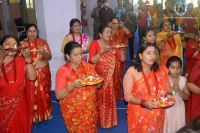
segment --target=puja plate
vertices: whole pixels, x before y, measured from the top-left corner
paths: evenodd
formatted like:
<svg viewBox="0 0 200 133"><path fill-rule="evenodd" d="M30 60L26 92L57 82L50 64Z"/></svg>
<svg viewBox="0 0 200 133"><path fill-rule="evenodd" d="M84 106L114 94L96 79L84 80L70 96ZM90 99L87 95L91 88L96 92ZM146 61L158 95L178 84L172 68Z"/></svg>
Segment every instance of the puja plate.
<svg viewBox="0 0 200 133"><path fill-rule="evenodd" d="M26 49L29 47L27 46L22 46L18 47L19 50Z"/></svg>
<svg viewBox="0 0 200 133"><path fill-rule="evenodd" d="M115 45L112 47L117 48L125 48L129 45L123 45L125 44L121 45Z"/></svg>
<svg viewBox="0 0 200 133"><path fill-rule="evenodd" d="M82 80L81 84L84 85L95 85L100 83L103 82L103 78L98 76L89 76L82 78Z"/></svg>
<svg viewBox="0 0 200 133"><path fill-rule="evenodd" d="M172 106L175 104L175 100L173 98L161 97L163 98L153 100L153 104L158 107L164 108Z"/></svg>

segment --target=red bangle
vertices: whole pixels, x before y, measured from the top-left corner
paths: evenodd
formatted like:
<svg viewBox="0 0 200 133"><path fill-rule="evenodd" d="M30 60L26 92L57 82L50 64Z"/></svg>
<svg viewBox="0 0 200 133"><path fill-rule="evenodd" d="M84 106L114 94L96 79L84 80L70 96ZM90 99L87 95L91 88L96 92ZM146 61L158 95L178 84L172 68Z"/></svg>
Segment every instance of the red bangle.
<svg viewBox="0 0 200 133"><path fill-rule="evenodd" d="M147 101L142 99L140 103L141 108L142 107L145 107L145 102Z"/></svg>

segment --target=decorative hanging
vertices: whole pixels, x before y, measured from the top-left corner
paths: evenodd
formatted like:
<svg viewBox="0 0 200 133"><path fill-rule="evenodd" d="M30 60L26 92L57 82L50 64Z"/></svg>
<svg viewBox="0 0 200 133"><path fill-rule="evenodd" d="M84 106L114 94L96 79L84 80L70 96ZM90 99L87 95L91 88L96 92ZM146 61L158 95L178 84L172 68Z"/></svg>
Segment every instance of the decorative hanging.
<svg viewBox="0 0 200 133"><path fill-rule="evenodd" d="M176 14L176 15L181 16L183 16L187 11L187 5L185 0L176 0L174 6L174 10Z"/></svg>

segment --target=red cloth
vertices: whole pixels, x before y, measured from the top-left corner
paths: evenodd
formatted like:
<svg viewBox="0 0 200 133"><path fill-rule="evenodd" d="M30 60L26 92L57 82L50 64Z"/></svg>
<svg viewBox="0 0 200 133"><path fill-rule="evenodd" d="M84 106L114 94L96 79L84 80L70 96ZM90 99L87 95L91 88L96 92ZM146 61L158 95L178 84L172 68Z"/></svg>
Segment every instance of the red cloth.
<svg viewBox="0 0 200 133"><path fill-rule="evenodd" d="M186 71L189 75L188 83L192 83L200 87L200 70L199 72L200 64L200 52L194 56L193 55L194 52L199 48L198 44L196 44L194 39L190 39L192 40L189 40L187 45L186 46L186 51L187 63L187 67ZM186 122L188 123L192 120L199 116L200 116L200 105L199 107L200 101L200 95L194 94L192 94L188 101L186 103Z"/></svg>
<svg viewBox="0 0 200 133"><path fill-rule="evenodd" d="M114 77L113 79L116 63L117 57L119 60L120 54L117 54L115 50L113 50L103 54L99 61L95 64L95 69L98 75L99 75L104 78L103 87L98 90L97 91L97 103L98 121L98 125L101 127L105 128L109 128L115 125L117 125L118 121L117 120L117 116L116 97L116 91L114 87ZM100 50L99 44L98 40L91 42L90 52L89 54L90 56L90 61Z"/></svg>
<svg viewBox="0 0 200 133"><path fill-rule="evenodd" d="M146 11L139 11L138 18L138 25L141 27L148 27L148 12Z"/></svg>
<svg viewBox="0 0 200 133"><path fill-rule="evenodd" d="M123 64L120 60L120 49L117 49L118 59L116 63L114 74L114 83L115 87L114 87L116 90L116 97L117 99L121 99L123 98L122 91L122 73L125 63L124 61ZM111 40L114 46L115 45L129 45L127 44L128 42L128 38L131 38L132 36L132 32L129 32L129 34L126 34L124 30L120 28L119 28L117 32L112 36Z"/></svg>
<svg viewBox="0 0 200 133"><path fill-rule="evenodd" d="M16 82L12 84L8 84L5 80L3 74L0 75L0 133L31 133L30 114L30 109L28 105L29 101L26 99L30 98L31 94L27 95L26 91L27 92L31 91L29 87L29 86L24 85L28 82L26 82L26 77L25 62L23 58L17 57L15 58L16 62L16 72L17 78ZM6 74L9 80L14 79L14 61L9 62L5 67Z"/></svg>

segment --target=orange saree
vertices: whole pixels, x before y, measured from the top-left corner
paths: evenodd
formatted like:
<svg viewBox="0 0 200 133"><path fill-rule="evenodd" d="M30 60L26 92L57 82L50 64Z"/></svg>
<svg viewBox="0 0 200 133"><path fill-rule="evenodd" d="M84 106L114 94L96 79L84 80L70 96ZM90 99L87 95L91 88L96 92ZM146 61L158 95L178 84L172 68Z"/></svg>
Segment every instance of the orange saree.
<svg viewBox="0 0 200 133"><path fill-rule="evenodd" d="M26 86L26 81L29 79L26 79L26 75L27 75L26 71L25 66L26 65L24 59L17 57L15 59L4 66L5 73L0 74L0 133L31 133L31 121L30 117L31 113L31 108L30 110L29 106L30 103L28 99L31 97L31 94L26 92L31 92L30 88ZM13 83L9 83L8 81L14 81Z"/></svg>
<svg viewBox="0 0 200 133"><path fill-rule="evenodd" d="M43 120L47 120L52 117L52 112L51 93L51 89L50 91L51 85L51 77L50 70L48 62L43 68L36 69L37 77L37 78L33 85L35 97L34 95L34 99L33 114L33 122L35 123L39 122ZM36 52L39 49L44 49L49 53L51 53L47 43L45 40L38 38L32 43L30 43L28 39L26 39L21 43L23 48L24 45L29 47L31 52L31 57L34 62L33 64L39 60L39 59L43 59L43 55Z"/></svg>
<svg viewBox="0 0 200 133"><path fill-rule="evenodd" d="M64 119L64 121L69 133L96 133L97 131L96 123L97 123L96 102L96 86L85 86L83 87L78 89L74 89L63 99L59 101L60 105L61 112ZM92 75L96 75L96 73L94 67L86 62L82 62L82 64L78 67L76 71L74 71L70 65L71 64L67 64L61 67L58 71L56 77L56 90L59 90L67 87L68 83L69 84L78 78L82 78L83 77Z"/></svg>
<svg viewBox="0 0 200 133"><path fill-rule="evenodd" d="M161 133L163 132L164 122L164 113L165 113L164 109L154 109L150 110L146 108L141 107L140 105L136 105L128 103L128 108L128 133ZM134 87L133 85L132 93L137 99L152 100L156 98L159 98L165 95L167 90L169 89L168 78L167 71L163 68L159 68L161 69L157 72L153 72L152 71L147 74L145 74L145 76L149 83L151 95L149 94L145 80L141 72L137 72L137 70L135 70L134 75L134 81L124 81L127 82L134 82ZM157 83L158 80L158 89L156 89ZM156 76L154 76L154 73L155 73Z"/></svg>
<svg viewBox="0 0 200 133"><path fill-rule="evenodd" d="M121 99L123 98L122 93L122 74L124 66L125 63L123 61L123 63L119 60L117 58L116 63L114 74L114 86L116 87L114 87L116 91L116 97L117 99ZM125 33L123 29L119 29L115 34L116 35L112 36L111 40L114 46L115 45L127 45L128 41L128 38L132 37L132 33L131 32L128 34ZM120 49L119 49L116 51L120 53Z"/></svg>
<svg viewBox="0 0 200 133"><path fill-rule="evenodd" d="M182 60L183 58L183 48L181 38L179 34L175 34L174 36L170 37L168 37L164 43L160 48L160 63L163 65L165 65L169 57L170 57L174 55L180 57ZM161 31L163 32L159 32L156 37L156 42L159 42L163 40L167 37L168 32Z"/></svg>
<svg viewBox="0 0 200 133"><path fill-rule="evenodd" d="M114 50L103 54L101 58L95 65L95 67L97 74L104 78L104 82L102 88L98 90L97 91L97 103L98 121L98 125L103 128L109 128L115 125L117 125L118 121L117 120L117 116L116 97L116 91L114 87L114 74L116 63L116 51ZM91 42L90 53L90 59L98 53L100 49L98 42L98 40Z"/></svg>

